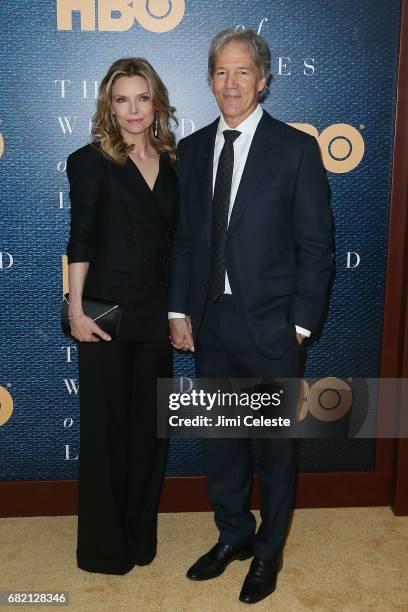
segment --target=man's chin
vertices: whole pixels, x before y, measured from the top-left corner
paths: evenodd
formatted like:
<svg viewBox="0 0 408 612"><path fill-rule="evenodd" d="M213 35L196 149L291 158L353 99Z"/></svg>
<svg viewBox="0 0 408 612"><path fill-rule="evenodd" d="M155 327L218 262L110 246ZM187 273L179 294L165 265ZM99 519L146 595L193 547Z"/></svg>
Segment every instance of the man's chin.
<svg viewBox="0 0 408 612"><path fill-rule="evenodd" d="M226 115L233 116L237 116L242 112L242 108L237 104L233 103L225 103L224 101L221 108L222 112Z"/></svg>
<svg viewBox="0 0 408 612"><path fill-rule="evenodd" d="M227 120L234 121L238 119L242 114L242 110L235 107L227 106L226 105L220 108L223 115Z"/></svg>

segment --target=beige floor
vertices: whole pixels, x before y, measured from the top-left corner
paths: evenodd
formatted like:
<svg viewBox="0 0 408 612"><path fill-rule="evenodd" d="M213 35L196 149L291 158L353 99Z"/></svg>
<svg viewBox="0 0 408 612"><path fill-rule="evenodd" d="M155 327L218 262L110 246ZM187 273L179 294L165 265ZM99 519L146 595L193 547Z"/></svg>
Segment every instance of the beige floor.
<svg viewBox="0 0 408 612"><path fill-rule="evenodd" d="M285 551L284 565L275 593L264 601L252 606L241 604L237 599L241 585L250 561L233 562L221 577L208 582L192 583L184 577L187 567L216 541L216 531L210 513L161 514L159 518L159 554L152 565L144 567L137 567L124 577L93 574L76 569L74 553L76 517L26 518L0 519L0 590L69 591L70 605L60 610L99 612L107 610L133 612L221 612L246 610L286 612L318 611L340 612L408 612L408 517L395 517L389 508L349 508L345 509L309 509L296 511ZM0 610L17 610L16 606L0 606ZM39 607L18 606L23 611ZM59 609L53 606L47 610Z"/></svg>

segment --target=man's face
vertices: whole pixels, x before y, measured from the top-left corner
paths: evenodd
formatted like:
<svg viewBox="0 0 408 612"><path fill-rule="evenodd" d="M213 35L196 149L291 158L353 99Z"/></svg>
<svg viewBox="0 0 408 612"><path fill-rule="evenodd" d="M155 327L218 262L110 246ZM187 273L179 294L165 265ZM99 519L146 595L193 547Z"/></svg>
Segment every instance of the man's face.
<svg viewBox="0 0 408 612"><path fill-rule="evenodd" d="M232 128L236 127L254 111L258 103L258 95L265 85L265 79L261 79L259 70L245 44L232 41L226 44L216 57L215 67L211 82L212 89L222 113L228 125Z"/></svg>

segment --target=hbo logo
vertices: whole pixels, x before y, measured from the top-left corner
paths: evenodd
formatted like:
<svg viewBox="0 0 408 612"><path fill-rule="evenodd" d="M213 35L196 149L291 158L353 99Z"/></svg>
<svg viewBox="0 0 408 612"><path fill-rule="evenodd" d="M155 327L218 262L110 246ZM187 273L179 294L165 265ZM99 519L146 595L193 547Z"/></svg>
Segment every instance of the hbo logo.
<svg viewBox="0 0 408 612"><path fill-rule="evenodd" d="M182 20L185 10L185 0L134 0L130 2L126 0L57 0L57 30L72 30L72 14L75 10L80 16L80 29L86 31L127 31L133 26L135 20L139 22L142 27L153 32L166 32L175 28ZM96 8L98 8L98 19L96 22Z"/></svg>

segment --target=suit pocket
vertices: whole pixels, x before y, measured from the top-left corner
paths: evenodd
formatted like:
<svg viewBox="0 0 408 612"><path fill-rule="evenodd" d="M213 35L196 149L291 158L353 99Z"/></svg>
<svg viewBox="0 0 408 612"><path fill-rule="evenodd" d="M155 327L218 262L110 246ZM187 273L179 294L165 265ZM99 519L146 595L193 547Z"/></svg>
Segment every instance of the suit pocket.
<svg viewBox="0 0 408 612"><path fill-rule="evenodd" d="M295 278L285 277L268 277L270 276L264 278L264 281L267 292L271 295L281 296L294 294L295 290Z"/></svg>
<svg viewBox="0 0 408 612"><path fill-rule="evenodd" d="M279 197L282 193L282 186L281 188L274 179L274 181L268 181L254 184L251 190L251 196L255 198L259 195L269 196L274 198Z"/></svg>

